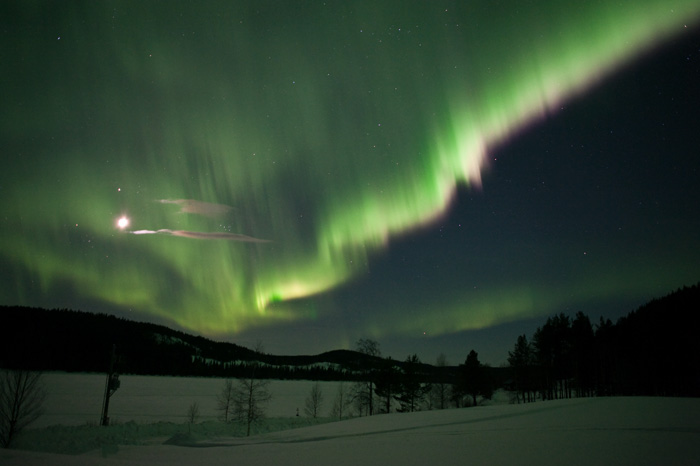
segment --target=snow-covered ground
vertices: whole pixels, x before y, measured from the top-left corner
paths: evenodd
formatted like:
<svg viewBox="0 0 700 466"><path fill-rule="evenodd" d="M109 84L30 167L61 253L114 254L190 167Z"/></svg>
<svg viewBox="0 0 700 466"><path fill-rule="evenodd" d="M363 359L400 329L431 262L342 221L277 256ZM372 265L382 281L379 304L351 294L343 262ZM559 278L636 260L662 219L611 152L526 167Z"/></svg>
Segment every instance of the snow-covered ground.
<svg viewBox="0 0 700 466"><path fill-rule="evenodd" d="M541 402L525 405L496 405L471 408L366 417L244 438L220 437L207 439L199 447L156 444L140 446L122 446L106 452L97 450L76 456L9 450L0 451L0 464L7 466L33 464L70 465L116 465L123 464L146 465L277 465L281 464L310 465L492 465L700 465L700 399L641 398L594 398Z"/></svg>

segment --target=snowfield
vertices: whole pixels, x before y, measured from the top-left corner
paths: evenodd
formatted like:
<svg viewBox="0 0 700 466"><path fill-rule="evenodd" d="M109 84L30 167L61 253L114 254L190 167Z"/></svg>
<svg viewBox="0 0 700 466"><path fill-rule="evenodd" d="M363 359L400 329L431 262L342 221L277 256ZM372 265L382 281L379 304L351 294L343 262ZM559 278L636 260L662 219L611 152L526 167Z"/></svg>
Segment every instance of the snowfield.
<svg viewBox="0 0 700 466"><path fill-rule="evenodd" d="M232 465L398 465L609 465L700 465L700 399L631 397L575 399L534 403L525 405L501 405L365 417L243 438L217 437L206 439L193 446L157 444L138 446L119 446L110 451L95 450L79 455L50 454L16 450L0 451L0 463L6 466L34 464L59 465Z"/></svg>

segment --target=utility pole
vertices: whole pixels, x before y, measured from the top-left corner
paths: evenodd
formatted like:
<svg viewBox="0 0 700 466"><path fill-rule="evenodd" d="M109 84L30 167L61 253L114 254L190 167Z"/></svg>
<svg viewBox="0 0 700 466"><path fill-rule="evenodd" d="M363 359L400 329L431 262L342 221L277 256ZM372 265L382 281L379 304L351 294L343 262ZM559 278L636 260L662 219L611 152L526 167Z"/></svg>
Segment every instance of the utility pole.
<svg viewBox="0 0 700 466"><path fill-rule="evenodd" d="M109 401L111 397L116 391L120 387L119 374L114 371L116 356L116 345L113 345L110 361L109 371L107 375L103 405L101 424L103 426L109 426L109 420L108 411L109 407Z"/></svg>

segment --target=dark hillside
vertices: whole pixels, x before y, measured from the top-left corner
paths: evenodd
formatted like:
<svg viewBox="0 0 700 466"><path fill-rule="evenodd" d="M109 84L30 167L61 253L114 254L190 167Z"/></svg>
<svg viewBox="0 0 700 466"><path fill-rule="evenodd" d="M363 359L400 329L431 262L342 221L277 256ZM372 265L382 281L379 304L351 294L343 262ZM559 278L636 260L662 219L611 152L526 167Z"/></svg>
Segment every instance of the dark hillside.
<svg viewBox="0 0 700 466"><path fill-rule="evenodd" d="M652 300L615 322L601 318L597 325L592 324L588 316L579 311L573 319L563 313L549 317L544 325L538 328L529 340L526 335L521 335L509 355L509 362L513 371L513 385L522 400L527 402L539 399L568 398L574 396L700 396L700 347L697 341L698 330L697 315L700 308L700 285L684 287L664 297Z"/></svg>
<svg viewBox="0 0 700 466"><path fill-rule="evenodd" d="M116 345L118 360L117 371L123 373L158 375L235 377L246 375L253 364L256 368L256 377L266 378L329 380L354 380L381 364L381 359L350 350L335 350L316 355L285 356L262 354L232 343L218 342L202 337L191 335L160 325L133 321L109 315L69 310L47 310L39 308L0 306L0 367L11 367L41 370L92 372L105 372L108 368L112 346ZM423 363L420 370L426 378L450 380L453 376L455 368L437 368ZM396 360L395 365L401 367L404 363Z"/></svg>
<svg viewBox="0 0 700 466"><path fill-rule="evenodd" d="M614 392L627 395L639 394L669 396L700 396L700 348L698 344L698 331L697 316L700 311L700 285L680 289L664 297L652 300L619 320L613 328L607 344L616 355L613 383Z"/></svg>

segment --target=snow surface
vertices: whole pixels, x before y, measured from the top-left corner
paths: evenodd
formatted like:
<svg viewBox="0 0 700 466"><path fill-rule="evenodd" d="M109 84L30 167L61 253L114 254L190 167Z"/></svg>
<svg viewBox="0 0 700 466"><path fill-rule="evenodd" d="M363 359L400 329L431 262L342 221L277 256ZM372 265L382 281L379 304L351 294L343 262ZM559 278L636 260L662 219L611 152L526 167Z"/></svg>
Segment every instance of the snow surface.
<svg viewBox="0 0 700 466"><path fill-rule="evenodd" d="M198 447L171 445L119 446L110 451L93 451L75 456L11 450L0 451L0 464L7 466L34 464L69 465L224 465L277 465L282 464L315 465L472 465L700 465L700 399L629 397L575 399L534 403L525 405L501 405L366 417L244 438L221 437L206 439Z"/></svg>

